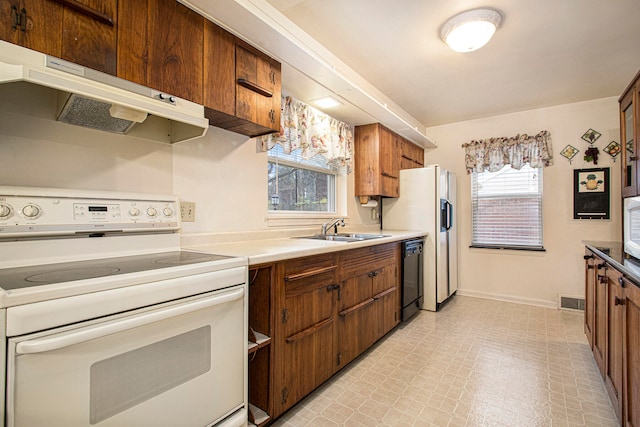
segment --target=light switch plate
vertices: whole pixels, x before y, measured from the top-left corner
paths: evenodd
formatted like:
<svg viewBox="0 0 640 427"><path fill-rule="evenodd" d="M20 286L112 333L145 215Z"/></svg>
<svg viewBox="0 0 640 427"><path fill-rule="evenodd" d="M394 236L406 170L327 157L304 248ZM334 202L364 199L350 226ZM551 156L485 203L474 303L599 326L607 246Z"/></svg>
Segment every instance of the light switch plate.
<svg viewBox="0 0 640 427"><path fill-rule="evenodd" d="M181 207L181 218L182 222L195 222L195 212L196 206L194 202L187 202L181 201L180 205Z"/></svg>

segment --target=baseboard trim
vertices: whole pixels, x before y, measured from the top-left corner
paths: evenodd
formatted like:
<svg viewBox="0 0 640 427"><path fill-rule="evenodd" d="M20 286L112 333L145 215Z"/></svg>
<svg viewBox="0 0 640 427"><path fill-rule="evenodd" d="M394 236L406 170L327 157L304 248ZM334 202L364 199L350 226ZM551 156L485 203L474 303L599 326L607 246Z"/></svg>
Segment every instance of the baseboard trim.
<svg viewBox="0 0 640 427"><path fill-rule="evenodd" d="M502 301L548 308L558 309L558 304L556 300L550 301L542 300L540 299L526 298L508 295L489 293L485 292L461 289L457 289L457 294L459 295L487 299Z"/></svg>

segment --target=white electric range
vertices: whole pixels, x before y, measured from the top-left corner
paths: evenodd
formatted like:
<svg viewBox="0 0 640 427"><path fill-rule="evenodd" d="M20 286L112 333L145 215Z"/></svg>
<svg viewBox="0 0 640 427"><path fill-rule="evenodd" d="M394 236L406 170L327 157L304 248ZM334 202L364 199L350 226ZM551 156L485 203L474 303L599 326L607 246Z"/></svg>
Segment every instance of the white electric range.
<svg viewBox="0 0 640 427"><path fill-rule="evenodd" d="M169 425L192 426L231 426L246 425L247 259L181 250L179 245L180 207L177 197L146 194L40 188L0 187L0 331L6 344L0 347L6 372L4 392L5 414L0 419L7 426L148 426Z"/></svg>

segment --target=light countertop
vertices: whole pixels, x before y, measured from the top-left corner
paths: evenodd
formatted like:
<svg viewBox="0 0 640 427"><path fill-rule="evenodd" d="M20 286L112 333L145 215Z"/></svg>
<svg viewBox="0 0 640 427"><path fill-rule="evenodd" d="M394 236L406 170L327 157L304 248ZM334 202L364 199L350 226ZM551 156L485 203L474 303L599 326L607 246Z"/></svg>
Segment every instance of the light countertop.
<svg viewBox="0 0 640 427"><path fill-rule="evenodd" d="M385 235L386 237L353 242L316 240L289 236L285 237L227 242L205 242L199 238L197 244L190 244L188 240L183 242L183 248L193 250L231 256L239 256L248 258L249 265L255 265L280 261L288 259L365 247L425 236L427 233L423 231L401 230L377 230L376 232L347 229L339 232L356 233L360 232Z"/></svg>

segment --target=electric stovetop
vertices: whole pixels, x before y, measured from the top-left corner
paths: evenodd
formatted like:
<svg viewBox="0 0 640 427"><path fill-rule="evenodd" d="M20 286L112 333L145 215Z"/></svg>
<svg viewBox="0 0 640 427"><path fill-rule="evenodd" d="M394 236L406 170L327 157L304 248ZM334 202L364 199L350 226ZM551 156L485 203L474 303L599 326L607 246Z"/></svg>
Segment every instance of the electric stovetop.
<svg viewBox="0 0 640 427"><path fill-rule="evenodd" d="M108 258L48 264L0 269L0 289L10 290L96 278L134 273L222 260L232 258L227 256L178 250L176 251Z"/></svg>

